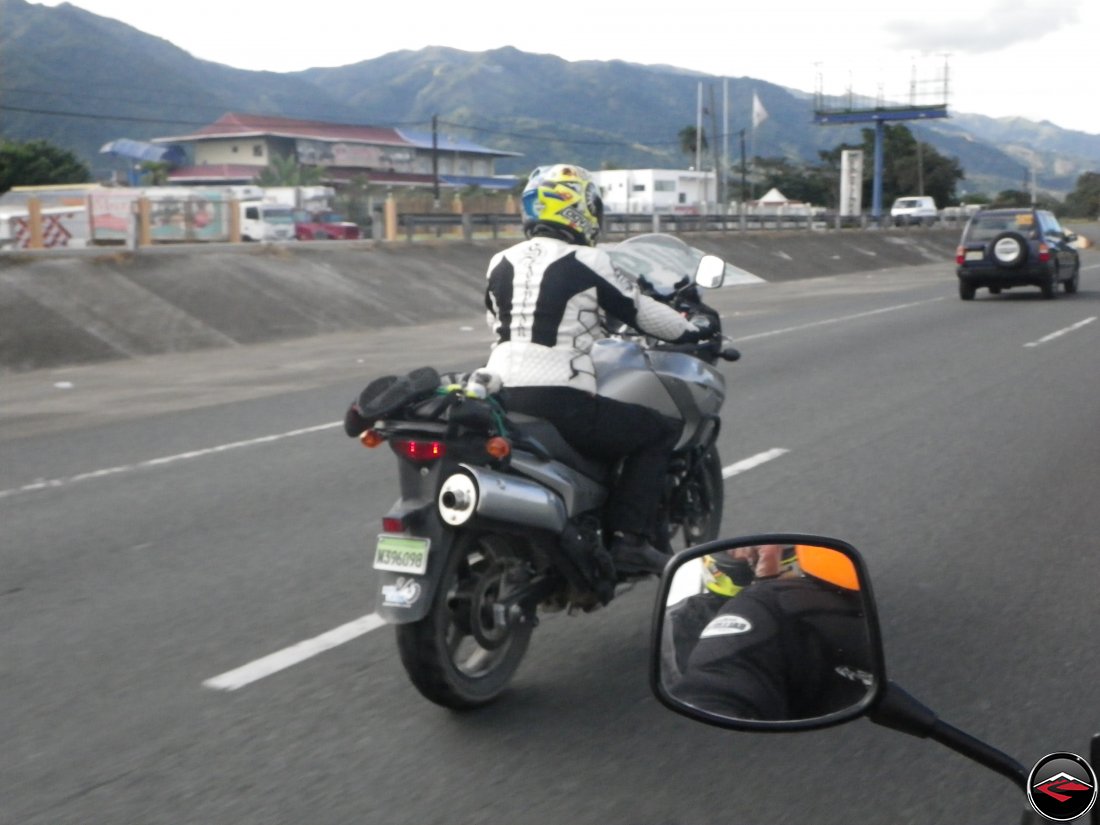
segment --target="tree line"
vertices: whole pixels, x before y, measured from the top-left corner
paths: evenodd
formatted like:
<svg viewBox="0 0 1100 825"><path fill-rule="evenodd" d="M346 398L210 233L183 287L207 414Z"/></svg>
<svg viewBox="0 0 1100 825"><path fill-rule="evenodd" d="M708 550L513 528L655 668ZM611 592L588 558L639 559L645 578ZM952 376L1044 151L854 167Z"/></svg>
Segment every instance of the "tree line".
<svg viewBox="0 0 1100 825"><path fill-rule="evenodd" d="M957 159L943 155L931 145L918 140L903 123L884 127L883 144L882 194L884 204L889 204L898 198L920 194L931 196L940 207L959 205L958 185L965 179L965 173ZM874 156L875 130L867 128L861 130L862 143L856 144L844 143L832 149L819 151L817 161L808 163L782 158L755 156L751 161L751 185L756 194L777 188L789 199L836 209L839 205L839 184L842 153L847 150L862 150L866 160ZM1036 205L1062 216L1089 218L1100 216L1100 172L1087 172L1079 177L1074 190L1062 201L1044 193L1037 193ZM966 203L1001 207L1020 207L1032 205L1031 192L1010 189L990 194L970 192L966 194ZM679 131L680 150L687 156L706 155L710 147L705 129L697 133L696 126L687 126ZM873 164L865 160L863 175L863 203L872 203ZM739 177L740 169L732 166L727 172L735 182Z"/></svg>

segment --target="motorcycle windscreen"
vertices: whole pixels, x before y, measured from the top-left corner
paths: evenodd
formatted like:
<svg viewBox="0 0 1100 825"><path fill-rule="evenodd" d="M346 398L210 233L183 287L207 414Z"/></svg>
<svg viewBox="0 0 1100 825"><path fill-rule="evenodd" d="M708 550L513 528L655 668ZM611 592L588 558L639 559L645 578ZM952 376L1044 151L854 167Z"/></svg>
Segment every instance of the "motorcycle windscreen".
<svg viewBox="0 0 1100 825"><path fill-rule="evenodd" d="M722 540L688 550L676 558L666 572L654 635L654 687L659 698L672 709L711 724L742 729L788 729L827 726L859 716L874 702L886 679L870 587L858 559L840 549L787 536L747 541Z"/></svg>
<svg viewBox="0 0 1100 825"><path fill-rule="evenodd" d="M690 246L675 236L657 233L633 237L614 246L608 246L607 250L615 266L636 280L644 281L656 294L667 297L672 295L676 290L690 283L704 253Z"/></svg>

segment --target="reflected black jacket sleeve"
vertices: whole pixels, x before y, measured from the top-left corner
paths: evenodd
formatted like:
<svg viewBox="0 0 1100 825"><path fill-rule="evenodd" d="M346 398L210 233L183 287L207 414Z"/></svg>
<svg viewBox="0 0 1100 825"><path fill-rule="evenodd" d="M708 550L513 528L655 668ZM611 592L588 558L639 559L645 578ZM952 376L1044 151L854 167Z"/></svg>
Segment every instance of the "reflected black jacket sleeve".
<svg viewBox="0 0 1100 825"><path fill-rule="evenodd" d="M704 630L689 659L683 676L674 693L697 707L736 718L766 720L810 719L856 705L867 694L870 681L869 645L858 596L808 579L759 581L732 598Z"/></svg>
<svg viewBox="0 0 1100 825"><path fill-rule="evenodd" d="M731 599L706 627L690 656L682 678L675 691L677 696L700 708L733 717L749 719L783 719L789 716L783 651L779 639L779 626L765 591L747 589Z"/></svg>

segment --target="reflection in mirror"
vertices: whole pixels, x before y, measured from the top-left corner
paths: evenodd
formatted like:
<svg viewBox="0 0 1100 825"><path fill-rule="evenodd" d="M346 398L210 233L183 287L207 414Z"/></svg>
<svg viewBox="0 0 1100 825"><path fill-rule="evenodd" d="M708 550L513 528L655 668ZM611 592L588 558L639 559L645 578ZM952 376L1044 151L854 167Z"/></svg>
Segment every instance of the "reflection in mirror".
<svg viewBox="0 0 1100 825"><path fill-rule="evenodd" d="M788 721L815 719L860 706L873 691L874 652L867 606L856 567L848 556L831 548L807 545L748 545L731 547L703 557L689 559L676 569L661 623L661 683L671 698L731 720Z"/></svg>
<svg viewBox="0 0 1100 825"><path fill-rule="evenodd" d="M705 288L716 288L723 284L726 263L720 258L712 255L704 255L700 260L696 269L695 284Z"/></svg>

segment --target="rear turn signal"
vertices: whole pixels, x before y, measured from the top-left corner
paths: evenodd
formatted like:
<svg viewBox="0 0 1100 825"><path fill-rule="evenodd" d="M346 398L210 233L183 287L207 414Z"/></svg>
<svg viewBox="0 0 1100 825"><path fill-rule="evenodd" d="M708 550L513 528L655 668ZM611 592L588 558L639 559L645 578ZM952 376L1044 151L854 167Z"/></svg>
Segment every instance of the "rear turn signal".
<svg viewBox="0 0 1100 825"><path fill-rule="evenodd" d="M1048 262L1051 258L1050 250L1049 246L1044 243L1040 243L1038 247L1039 262Z"/></svg>
<svg viewBox="0 0 1100 825"><path fill-rule="evenodd" d="M373 448L383 443L384 439L382 435L378 431L369 429L360 434L360 440L363 445L368 448Z"/></svg>
<svg viewBox="0 0 1100 825"><path fill-rule="evenodd" d="M956 265L962 265L965 261L965 248L961 245L956 248Z"/></svg>
<svg viewBox="0 0 1100 825"><path fill-rule="evenodd" d="M510 441L500 436L495 436L487 441L485 445L486 452L492 457L496 459L502 459L510 455L511 449Z"/></svg>

